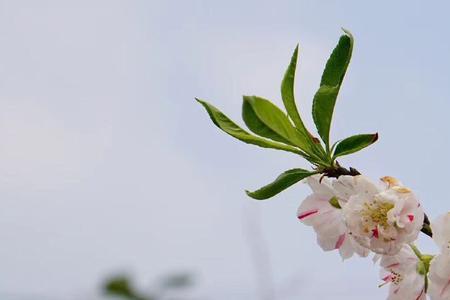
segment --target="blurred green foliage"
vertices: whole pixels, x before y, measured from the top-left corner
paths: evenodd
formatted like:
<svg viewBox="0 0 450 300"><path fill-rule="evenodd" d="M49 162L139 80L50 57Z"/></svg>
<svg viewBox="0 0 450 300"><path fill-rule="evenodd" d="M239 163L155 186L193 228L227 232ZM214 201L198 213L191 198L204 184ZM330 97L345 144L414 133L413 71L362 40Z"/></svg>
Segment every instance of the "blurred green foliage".
<svg viewBox="0 0 450 300"><path fill-rule="evenodd" d="M103 283L103 292L107 295L126 300L157 300L162 299L163 295L164 295L171 291L191 286L193 283L192 276L187 273L178 273L169 275L161 278L157 287L154 291L148 292L139 291L135 286L129 276L122 274L110 277Z"/></svg>

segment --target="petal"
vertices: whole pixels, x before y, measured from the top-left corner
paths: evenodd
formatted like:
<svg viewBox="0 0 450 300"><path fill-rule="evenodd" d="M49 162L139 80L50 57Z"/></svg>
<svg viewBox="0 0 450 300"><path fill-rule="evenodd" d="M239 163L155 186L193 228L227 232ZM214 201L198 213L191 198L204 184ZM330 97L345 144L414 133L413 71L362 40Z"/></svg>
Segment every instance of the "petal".
<svg viewBox="0 0 450 300"><path fill-rule="evenodd" d="M339 249L340 256L341 256L343 260L347 259L351 257L352 257L355 252L355 249L351 239L351 236L347 234L344 235L345 238L342 241L342 237L341 239L342 243L338 249Z"/></svg>
<svg viewBox="0 0 450 300"><path fill-rule="evenodd" d="M347 229L344 222L342 217L342 213L337 208L332 211L327 212L329 213L324 214L322 218L316 222L313 226L315 231L319 234L329 236L339 236L347 232Z"/></svg>
<svg viewBox="0 0 450 300"><path fill-rule="evenodd" d="M425 287L425 277L419 274L415 270L410 273L402 273L402 279L399 284L390 283L390 290L389 295L387 299L394 300L421 300L426 299L425 292L424 293Z"/></svg>
<svg viewBox="0 0 450 300"><path fill-rule="evenodd" d="M351 196L358 194L363 194L369 197L371 197L380 191L379 187L373 183L370 179L362 175L356 176L341 176L333 182L333 187L337 196L340 200L345 202L349 200Z"/></svg>
<svg viewBox="0 0 450 300"><path fill-rule="evenodd" d="M314 194L307 197L302 203L299 208L297 212L298 219L303 223L307 225L312 226L316 223L320 221L325 217L327 213L335 208L330 205L325 197L318 195Z"/></svg>
<svg viewBox="0 0 450 300"><path fill-rule="evenodd" d="M449 249L450 235L450 213L445 213L447 214L442 215L432 222L431 226L433 233L433 239L436 243L442 250L443 251L447 251L444 249Z"/></svg>
<svg viewBox="0 0 450 300"><path fill-rule="evenodd" d="M381 190L380 186L371 181L368 177L361 175L358 176L354 176L356 181L355 185L355 189L356 193L363 194L364 194L369 197L372 197L381 191Z"/></svg>
<svg viewBox="0 0 450 300"><path fill-rule="evenodd" d="M315 176L311 176L306 179L306 183L309 185L312 190L314 194L324 196L329 199L335 196L334 190L333 190L332 186L331 181L328 177L324 177L321 175L313 175Z"/></svg>
<svg viewBox="0 0 450 300"><path fill-rule="evenodd" d="M330 236L317 234L317 241L320 247L325 251L331 251L336 249L336 245L340 237L341 236Z"/></svg>
<svg viewBox="0 0 450 300"><path fill-rule="evenodd" d="M440 282L439 285L446 284L450 279L450 254L448 253L443 253L438 255L431 261L429 274L431 279L436 283ZM445 288L441 286L440 289L442 290ZM450 289L449 292L449 297L450 295Z"/></svg>

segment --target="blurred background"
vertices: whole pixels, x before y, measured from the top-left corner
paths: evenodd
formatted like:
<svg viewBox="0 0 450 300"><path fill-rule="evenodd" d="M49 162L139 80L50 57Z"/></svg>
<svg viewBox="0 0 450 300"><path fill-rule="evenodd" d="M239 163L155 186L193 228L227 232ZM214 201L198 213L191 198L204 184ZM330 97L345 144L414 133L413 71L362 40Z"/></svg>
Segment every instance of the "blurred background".
<svg viewBox="0 0 450 300"><path fill-rule="evenodd" d="M296 220L296 208L310 190L299 184L271 200L259 203L247 197L243 190L261 187L286 169L309 166L294 155L245 145L218 131L194 97L200 97L215 104L233 119L239 122L242 94L265 96L280 105L279 85L296 43L300 43L300 58L297 73L297 102L309 127L313 128L310 110L312 97L319 84L321 72L344 27L352 31L356 40L353 58L337 104L332 132L334 141L352 134L379 131L380 141L372 147L341 161L374 178L393 174L416 191L431 218L450 207L448 196L450 84L450 33L448 15L449 5L444 1L278 1L169 1L126 1L112 0L40 1L12 0L0 2L0 271L0 299L5 300L105 300L115 293L132 299L279 300L302 299L362 299L383 299L388 291L378 288L378 271L369 259L355 258L342 263L337 253L323 253L315 242L315 234ZM431 243L424 238L423 247L432 251ZM102 291L107 284L110 295Z"/></svg>

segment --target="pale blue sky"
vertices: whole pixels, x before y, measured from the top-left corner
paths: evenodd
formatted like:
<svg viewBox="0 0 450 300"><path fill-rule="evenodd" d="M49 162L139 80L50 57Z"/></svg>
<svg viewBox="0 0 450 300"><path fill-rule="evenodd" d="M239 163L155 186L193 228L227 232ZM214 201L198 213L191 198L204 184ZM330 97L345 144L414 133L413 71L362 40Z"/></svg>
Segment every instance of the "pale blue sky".
<svg viewBox="0 0 450 300"><path fill-rule="evenodd" d="M2 209L0 213L0 293L2 299L66 300L97 299L96 288L105 274L129 269L142 284L166 272L191 271L196 275L197 287L189 293L195 299L228 300L267 300L273 288L276 300L305 299L356 299L382 299L387 291L378 288L378 271L369 260L357 259L342 263L337 254L321 252L310 229L296 222L296 208L309 191L301 184L268 202L257 203L246 197L243 190L260 187L288 168L308 166L296 156L242 144L216 130L193 97L205 98L239 122L242 94L258 94L280 104L279 84L296 43L301 46L297 83L297 101L311 129L310 105L325 62L344 27L352 31L356 40L353 59L337 105L332 135L335 140L356 133L379 131L380 139L376 145L343 161L374 178L393 174L417 192L431 217L450 208L447 189L449 161L450 33L446 1L369 1L121 1L117 0L37 1L0 1L0 184ZM251 254L263 248L260 258L268 262L266 266ZM271 269L270 276L260 276L266 269Z"/></svg>

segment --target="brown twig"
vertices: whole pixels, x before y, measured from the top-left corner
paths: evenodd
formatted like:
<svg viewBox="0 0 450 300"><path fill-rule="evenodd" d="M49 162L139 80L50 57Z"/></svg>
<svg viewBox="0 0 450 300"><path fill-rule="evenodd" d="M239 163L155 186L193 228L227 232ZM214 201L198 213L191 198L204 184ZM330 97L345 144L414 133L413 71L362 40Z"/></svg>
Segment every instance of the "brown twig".
<svg viewBox="0 0 450 300"><path fill-rule="evenodd" d="M348 175L350 176L354 176L361 175L361 173L357 170L356 169L351 167L349 169L343 168L345 167L340 166L338 162L336 162L336 166L328 168L325 168L322 172L325 176L330 177L337 178L340 176Z"/></svg>

